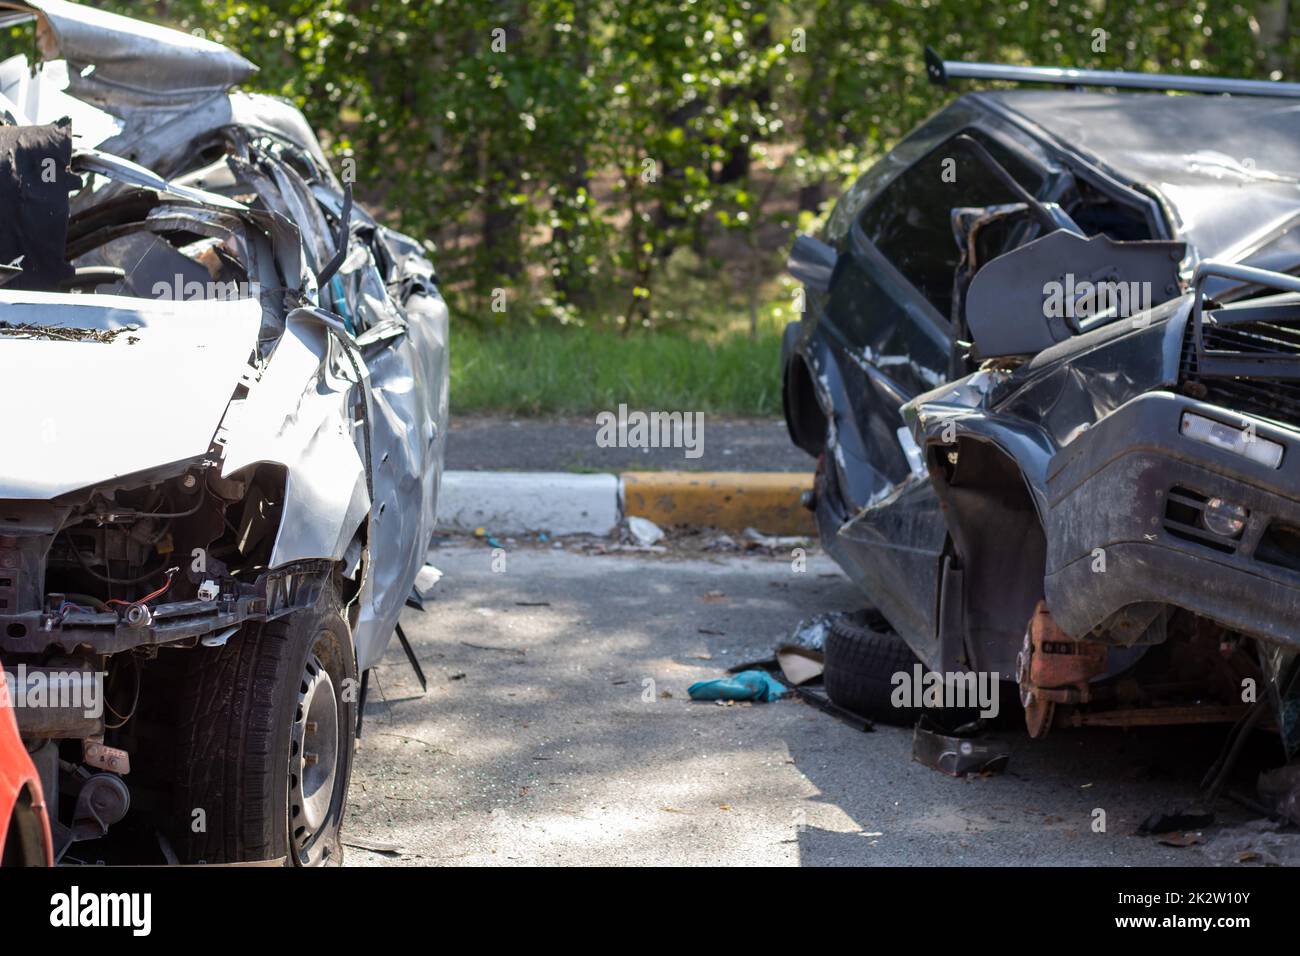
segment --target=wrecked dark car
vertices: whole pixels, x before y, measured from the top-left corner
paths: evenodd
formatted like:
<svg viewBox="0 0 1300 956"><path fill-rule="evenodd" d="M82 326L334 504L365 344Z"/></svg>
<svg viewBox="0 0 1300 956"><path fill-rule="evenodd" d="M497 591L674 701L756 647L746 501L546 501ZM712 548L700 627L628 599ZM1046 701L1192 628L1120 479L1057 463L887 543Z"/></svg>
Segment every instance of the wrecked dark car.
<svg viewBox="0 0 1300 956"><path fill-rule="evenodd" d="M57 859L316 865L341 860L340 834L366 673L382 655L423 566L433 526L447 420L447 310L422 244L382 226L352 202L299 111L281 100L231 90L257 69L236 53L204 39L56 0L0 4L0 26L30 28L34 41L0 63L0 555L0 648L20 729L42 781Z"/></svg>
<svg viewBox="0 0 1300 956"><path fill-rule="evenodd" d="M837 203L820 238L798 237L789 264L806 289L805 314L785 330L783 355L785 416L793 442L817 459L815 490L808 496L823 544L886 623L874 629L850 622L827 648L827 687L834 698L833 665L850 667L853 702L888 711L889 672L915 661L940 674L990 673L1017 684L1030 734L1041 737L1053 727L1208 723L1276 725L1292 758L1300 747L1294 679L1300 640L1300 334L1300 117L1296 85L1228 81L1204 88L1184 78L1060 71L994 67L985 76L1113 87L1127 85L1231 94L1214 96L1024 89L967 93L934 115L860 178ZM956 66L934 59L928 64L934 80Z"/></svg>

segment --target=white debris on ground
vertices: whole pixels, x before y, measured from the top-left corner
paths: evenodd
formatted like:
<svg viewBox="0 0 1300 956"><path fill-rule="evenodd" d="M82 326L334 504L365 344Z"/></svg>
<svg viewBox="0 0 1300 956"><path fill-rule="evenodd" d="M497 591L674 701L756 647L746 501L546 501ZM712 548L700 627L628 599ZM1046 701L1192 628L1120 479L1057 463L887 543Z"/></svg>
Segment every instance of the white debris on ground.
<svg viewBox="0 0 1300 956"><path fill-rule="evenodd" d="M625 521L625 529L634 544L644 547L649 547L655 545L665 537L665 533L658 525L646 518L635 516L626 516Z"/></svg>
<svg viewBox="0 0 1300 956"><path fill-rule="evenodd" d="M1249 822L1238 827L1224 828L1215 832L1201 848L1203 854L1217 866L1249 865L1278 866L1300 866L1300 833L1281 831L1282 824L1262 819Z"/></svg>

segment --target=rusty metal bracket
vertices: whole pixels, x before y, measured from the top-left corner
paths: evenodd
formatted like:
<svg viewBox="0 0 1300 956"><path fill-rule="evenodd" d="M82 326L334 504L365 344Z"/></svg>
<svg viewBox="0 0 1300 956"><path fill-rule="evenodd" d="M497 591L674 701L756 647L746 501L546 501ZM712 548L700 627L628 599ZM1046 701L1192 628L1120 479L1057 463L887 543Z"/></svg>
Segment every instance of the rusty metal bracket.
<svg viewBox="0 0 1300 956"><path fill-rule="evenodd" d="M1057 704L1086 703L1090 698L1090 679L1105 670L1108 648L1102 644L1075 640L1056 625L1044 601L1039 601L1029 622L1022 648L1017 657L1017 676L1022 704L1025 708L1026 722L1031 737L1040 738L1046 736L1052 725Z"/></svg>

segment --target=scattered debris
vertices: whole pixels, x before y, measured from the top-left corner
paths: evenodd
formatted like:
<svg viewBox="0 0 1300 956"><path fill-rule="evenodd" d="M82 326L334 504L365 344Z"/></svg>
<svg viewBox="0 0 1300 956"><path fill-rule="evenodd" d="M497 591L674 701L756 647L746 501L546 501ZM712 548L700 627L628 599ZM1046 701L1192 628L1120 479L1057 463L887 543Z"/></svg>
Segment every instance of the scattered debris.
<svg viewBox="0 0 1300 956"><path fill-rule="evenodd" d="M1158 837L1156 842L1168 846L1180 848L1196 845L1204 842L1204 835L1199 831L1188 831L1184 832L1173 832Z"/></svg>
<svg viewBox="0 0 1300 956"><path fill-rule="evenodd" d="M498 647L478 644L465 641L460 641L462 645L476 649L501 652L523 656L527 653L523 648L504 647Z"/></svg>
<svg viewBox="0 0 1300 956"><path fill-rule="evenodd" d="M475 528L473 532L474 537L481 540L494 549L504 549L502 543L494 536L488 533L485 528L480 526Z"/></svg>
<svg viewBox="0 0 1300 956"><path fill-rule="evenodd" d="M1170 812L1158 811L1150 815L1138 828L1138 835L1155 835L1171 833L1176 831L1199 830L1214 825L1214 813L1198 808L1171 810Z"/></svg>
<svg viewBox="0 0 1300 956"><path fill-rule="evenodd" d="M440 580L444 573L434 565L425 563L417 574L414 585L416 589L427 599L429 593Z"/></svg>
<svg viewBox="0 0 1300 956"><path fill-rule="evenodd" d="M798 546L806 546L810 543L806 536L772 536L763 534L753 527L749 527L743 532L743 536L746 540L745 545L746 550L764 549L771 552L786 551Z"/></svg>
<svg viewBox="0 0 1300 956"><path fill-rule="evenodd" d="M874 732L874 722L868 718L842 707L830 700L820 681L806 685L794 686L792 690L800 699L861 732Z"/></svg>
<svg viewBox="0 0 1300 956"><path fill-rule="evenodd" d="M1300 832L1281 832L1281 824L1266 820L1256 820L1238 827L1220 829L1212 834L1200 850L1216 865L1240 865L1293 866L1300 865Z"/></svg>
<svg viewBox="0 0 1300 956"><path fill-rule="evenodd" d="M777 661L782 673L791 685L799 686L821 676L824 668L823 658L820 652L788 644L777 651Z"/></svg>
<svg viewBox="0 0 1300 956"><path fill-rule="evenodd" d="M836 618L841 616L840 612L820 614L800 621L785 643L789 646L796 646L819 652L823 650L826 638L830 631L831 625Z"/></svg>
<svg viewBox="0 0 1300 956"><path fill-rule="evenodd" d="M379 841L370 840L365 838L350 835L342 841L345 845L360 849L392 856L402 856L402 849L395 844Z"/></svg>
<svg viewBox="0 0 1300 956"><path fill-rule="evenodd" d="M1260 799L1267 808L1278 817L1300 827L1300 763L1293 763L1259 775L1257 790Z"/></svg>
<svg viewBox="0 0 1300 956"><path fill-rule="evenodd" d="M723 678L693 683L687 690L692 700L718 701L751 701L770 702L781 698L790 691L786 686L763 670L748 670Z"/></svg>
<svg viewBox="0 0 1300 956"><path fill-rule="evenodd" d="M599 544L588 548L588 551L602 554L623 552L634 553L649 553L662 554L667 553L669 549L663 545L614 544Z"/></svg>
<svg viewBox="0 0 1300 956"><path fill-rule="evenodd" d="M625 521L625 528L632 542L640 546L648 547L656 544L665 537L664 531L652 521L639 516L626 516Z"/></svg>
<svg viewBox="0 0 1300 956"><path fill-rule="evenodd" d="M443 575L440 569L431 564L426 563L417 574L411 593L406 602L407 606L422 611L426 610L425 603L433 600L433 591Z"/></svg>
<svg viewBox="0 0 1300 956"><path fill-rule="evenodd" d="M1010 755L1009 751L998 742L981 740L973 735L959 735L965 732L960 728L951 735L942 733L927 716L922 715L915 726L913 741L913 760L953 777L963 777L969 774L997 774L1006 769Z"/></svg>
<svg viewBox="0 0 1300 956"><path fill-rule="evenodd" d="M17 338L36 339L48 339L73 342L92 341L102 344L109 344L124 333L132 333L139 330L139 326L129 325L114 329L65 327L30 323L12 324L0 321L0 334ZM138 336L128 335L127 342L132 345L139 341Z"/></svg>

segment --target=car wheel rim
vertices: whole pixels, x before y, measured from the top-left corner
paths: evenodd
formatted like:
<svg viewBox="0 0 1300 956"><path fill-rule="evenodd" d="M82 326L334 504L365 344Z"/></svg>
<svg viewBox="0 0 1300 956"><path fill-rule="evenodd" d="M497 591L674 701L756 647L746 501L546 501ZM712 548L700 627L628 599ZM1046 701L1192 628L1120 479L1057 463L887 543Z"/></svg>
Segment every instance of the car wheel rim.
<svg viewBox="0 0 1300 956"><path fill-rule="evenodd" d="M340 708L334 684L322 662L313 654L308 659L302 676L291 744L291 763L290 822L295 846L300 860L308 857L310 848L328 820L333 802L339 759L339 732Z"/></svg>

